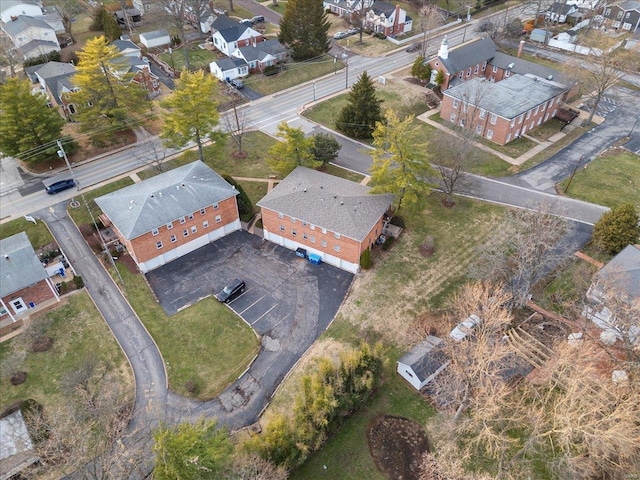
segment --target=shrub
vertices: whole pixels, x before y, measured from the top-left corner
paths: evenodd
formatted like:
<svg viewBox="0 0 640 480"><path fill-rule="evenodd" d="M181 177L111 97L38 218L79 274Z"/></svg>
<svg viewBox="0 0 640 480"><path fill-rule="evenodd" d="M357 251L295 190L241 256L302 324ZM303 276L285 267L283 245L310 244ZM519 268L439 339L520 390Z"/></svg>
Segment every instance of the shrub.
<svg viewBox="0 0 640 480"><path fill-rule="evenodd" d="M387 250L391 247L395 239L395 238L391 236L387 236L383 244L382 245L382 250L386 251Z"/></svg>
<svg viewBox="0 0 640 480"><path fill-rule="evenodd" d="M377 32L373 34L373 37L376 38L383 40L384 40L388 37L382 33Z"/></svg>
<svg viewBox="0 0 640 480"><path fill-rule="evenodd" d="M399 227L404 229L405 227L405 222L403 217L397 215L393 217L392 218L390 221L391 224Z"/></svg>
<svg viewBox="0 0 640 480"><path fill-rule="evenodd" d="M276 65L272 65L265 67L265 69L263 71L263 75L268 76L270 76L276 74L280 71L280 67Z"/></svg>
<svg viewBox="0 0 640 480"><path fill-rule="evenodd" d="M10 381L11 385L16 386L21 384L25 382L27 378L27 373L23 371L14 374L10 377Z"/></svg>
<svg viewBox="0 0 640 480"><path fill-rule="evenodd" d="M630 244L637 242L640 235L640 215L636 212L635 207L631 204L627 203L615 207L603 214L594 226L592 238L594 244L600 248L612 254L616 254Z"/></svg>
<svg viewBox="0 0 640 480"><path fill-rule="evenodd" d="M84 282L81 276L75 276L73 280L75 285L77 289L80 289L84 287Z"/></svg>
<svg viewBox="0 0 640 480"><path fill-rule="evenodd" d="M23 62L23 68L26 68L32 66L43 64L52 61L60 62L60 51L54 51L47 54L43 54L36 57L28 59Z"/></svg>
<svg viewBox="0 0 640 480"><path fill-rule="evenodd" d="M236 182L231 176L227 175L223 175L223 178L229 183L234 186L239 193L236 197L240 216L243 217L253 216L253 205L249 197L244 190L241 185Z"/></svg>
<svg viewBox="0 0 640 480"><path fill-rule="evenodd" d="M360 259L360 267L366 270L370 269L372 266L372 261L370 251L369 247L362 252Z"/></svg>

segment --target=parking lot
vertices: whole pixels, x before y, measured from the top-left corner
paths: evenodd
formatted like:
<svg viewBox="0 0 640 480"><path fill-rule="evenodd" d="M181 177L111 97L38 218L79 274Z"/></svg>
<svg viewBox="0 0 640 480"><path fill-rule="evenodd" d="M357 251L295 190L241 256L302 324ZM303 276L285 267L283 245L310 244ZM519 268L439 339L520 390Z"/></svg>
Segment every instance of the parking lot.
<svg viewBox="0 0 640 480"><path fill-rule="evenodd" d="M275 245L244 231L237 231L149 273L146 276L157 298L169 316L201 299L216 293L235 278L241 278L247 283L245 292L227 304L260 334L281 339L291 335L293 341L313 341L328 325L336 313L353 279L353 275L326 264L312 265L307 260L296 257L293 251Z"/></svg>

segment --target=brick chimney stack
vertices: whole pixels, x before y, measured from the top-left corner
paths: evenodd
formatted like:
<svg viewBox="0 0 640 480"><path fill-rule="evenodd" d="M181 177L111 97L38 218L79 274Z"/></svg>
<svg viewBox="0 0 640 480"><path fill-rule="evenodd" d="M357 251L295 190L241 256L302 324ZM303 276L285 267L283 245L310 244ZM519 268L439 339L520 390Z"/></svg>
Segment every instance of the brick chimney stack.
<svg viewBox="0 0 640 480"><path fill-rule="evenodd" d="M519 44L519 45L517 53L517 58L520 58L523 51L524 46L525 42L525 40L521 40Z"/></svg>

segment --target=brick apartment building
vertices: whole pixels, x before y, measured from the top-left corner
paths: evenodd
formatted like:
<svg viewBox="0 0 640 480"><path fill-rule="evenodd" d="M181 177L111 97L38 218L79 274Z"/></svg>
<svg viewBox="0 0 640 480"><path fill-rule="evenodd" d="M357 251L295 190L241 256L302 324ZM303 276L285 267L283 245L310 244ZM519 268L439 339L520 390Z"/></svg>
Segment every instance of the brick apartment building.
<svg viewBox="0 0 640 480"><path fill-rule="evenodd" d="M515 74L498 83L492 83L483 78L475 78L446 90L442 100L440 114L442 118L451 122L474 130L477 135L488 139L498 144L503 145L521 136L555 116L567 88L561 84L533 76Z"/></svg>
<svg viewBox="0 0 640 480"><path fill-rule="evenodd" d="M55 300L59 301L60 297L50 278L34 250L25 232L21 232L10 237L0 240L0 321L8 317L15 322L31 309L35 309L40 304L49 300Z"/></svg>
<svg viewBox="0 0 640 480"><path fill-rule="evenodd" d="M154 269L241 228L236 198L237 190L201 161L197 161L95 199L106 216L119 240L124 245L143 273Z"/></svg>
<svg viewBox="0 0 640 480"><path fill-rule="evenodd" d="M443 92L472 78L481 77L496 83L516 74L534 76L560 83L567 87L564 99L570 99L578 93L580 84L562 73L546 66L525 60L517 56L513 56L498 52L496 44L489 38L484 38L472 41L450 49L445 35L436 57L432 58L427 62L432 68L430 83L435 84L437 75L440 70L444 73L444 78L440 88Z"/></svg>
<svg viewBox="0 0 640 480"><path fill-rule="evenodd" d="M304 167L297 168L256 204L261 208L265 239L294 250L301 247L312 253L317 254L327 263L354 273L358 271L362 252L373 245L375 241L382 233L384 217L394 198L391 194L375 195L370 193L371 188L360 184Z"/></svg>

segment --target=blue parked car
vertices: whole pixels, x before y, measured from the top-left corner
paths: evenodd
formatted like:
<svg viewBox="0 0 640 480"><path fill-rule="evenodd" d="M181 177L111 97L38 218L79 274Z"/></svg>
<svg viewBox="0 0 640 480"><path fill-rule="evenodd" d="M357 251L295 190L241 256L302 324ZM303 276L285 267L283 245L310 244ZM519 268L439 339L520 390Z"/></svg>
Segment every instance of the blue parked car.
<svg viewBox="0 0 640 480"><path fill-rule="evenodd" d="M72 188L76 185L73 179L66 179L64 180L58 181L46 187L46 192L49 194L55 194L68 189Z"/></svg>

